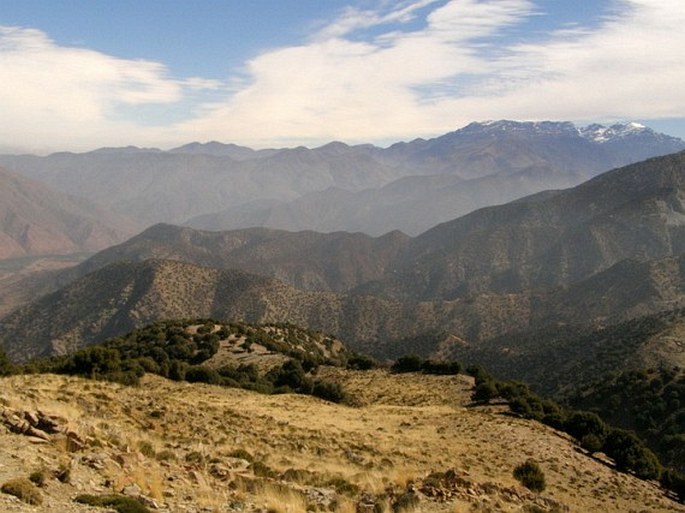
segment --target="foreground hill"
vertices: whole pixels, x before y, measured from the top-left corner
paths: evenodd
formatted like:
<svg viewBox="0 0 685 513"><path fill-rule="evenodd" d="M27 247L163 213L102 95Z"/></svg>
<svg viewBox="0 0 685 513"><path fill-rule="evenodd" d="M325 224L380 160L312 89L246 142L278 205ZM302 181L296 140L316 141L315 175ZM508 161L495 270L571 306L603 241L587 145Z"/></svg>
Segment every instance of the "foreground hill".
<svg viewBox="0 0 685 513"><path fill-rule="evenodd" d="M531 511L676 512L685 510L655 485L618 472L578 450L566 436L539 424L502 414L498 407L467 408L472 382L460 376L389 375L382 371L334 374L350 395L364 395L364 405L353 408L298 395L265 396L240 390L173 382L146 375L142 387L127 388L114 384L48 375L17 376L2 379L3 413L49 416L70 435L52 435L47 443L37 444L30 437L1 431L0 483L42 471L45 485L40 489L43 505L29 506L0 493L0 506L9 512L58 511L68 513L95 510L73 502L77 494L125 493L164 511L283 511L301 513L314 509L346 512L398 503L396 511L407 511L410 498L417 499L420 511L442 513L457 511ZM536 460L544 471L547 487L538 495L520 486L512 476L513 468L530 458Z"/></svg>
<svg viewBox="0 0 685 513"><path fill-rule="evenodd" d="M137 223L122 216L116 215L82 198L68 195L49 188L42 184L0 168L0 260L13 258L64 255L79 253L92 253L121 242L137 232L141 228Z"/></svg>

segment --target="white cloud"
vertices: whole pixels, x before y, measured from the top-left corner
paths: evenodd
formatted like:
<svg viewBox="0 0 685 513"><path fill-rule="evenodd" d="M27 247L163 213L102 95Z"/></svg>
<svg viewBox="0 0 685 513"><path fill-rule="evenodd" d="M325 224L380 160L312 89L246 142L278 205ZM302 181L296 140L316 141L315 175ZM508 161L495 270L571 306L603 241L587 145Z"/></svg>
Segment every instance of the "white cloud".
<svg viewBox="0 0 685 513"><path fill-rule="evenodd" d="M181 86L167 77L167 69L156 62L123 60L86 49L57 46L45 33L38 30L15 27L0 27L0 108L3 120L0 136L4 145L15 144L60 147L86 147L105 143L109 140L123 141L140 131L134 124L113 120L117 105L165 104L178 101L181 96Z"/></svg>
<svg viewBox="0 0 685 513"><path fill-rule="evenodd" d="M193 140L222 140L257 146L323 143L335 139L350 141L387 141L443 133L475 120L508 118L578 120L685 117L685 31L685 13L680 0L608 0L613 8L606 16L587 27L577 24L545 33L538 27L533 39L522 30L531 16L545 16L534 0L414 0L395 2L379 0L377 10L348 9L300 45L268 50L247 63L242 76L228 77L223 83L198 77L174 81L163 64L119 59L85 49L60 47L37 30L10 28L0 30L0 109L3 113L3 143L42 140L56 147L73 147L73 139L86 146L125 144L170 146ZM181 104L196 117L163 127L123 120L116 106L158 104L170 110ZM194 94L198 89L213 91L211 95Z"/></svg>

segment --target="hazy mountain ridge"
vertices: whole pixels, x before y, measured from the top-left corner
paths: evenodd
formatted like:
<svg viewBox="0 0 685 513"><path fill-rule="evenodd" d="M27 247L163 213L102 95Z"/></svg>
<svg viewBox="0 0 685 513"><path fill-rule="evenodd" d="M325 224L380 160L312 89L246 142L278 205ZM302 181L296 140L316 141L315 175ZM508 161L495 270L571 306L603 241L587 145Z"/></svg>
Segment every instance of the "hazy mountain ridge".
<svg viewBox="0 0 685 513"><path fill-rule="evenodd" d="M82 198L68 195L51 189L40 183L0 168L0 259L44 255L64 255L76 253L93 252L121 242L140 230L141 226L132 220L112 213Z"/></svg>
<svg viewBox="0 0 685 513"><path fill-rule="evenodd" d="M262 225L293 230L312 229L322 231L361 231L377 235L398 228L414 235L430 227L486 205L505 202L546 189L568 187L608 169L653 156L685 149L685 142L643 128L628 130L629 138L616 127L604 130L602 143L586 137L570 123L501 121L475 124L431 140L420 139L383 148L366 145L349 146L337 141L314 149L296 148L257 150L224 143L193 143L168 151L134 148L108 148L82 154L60 153L45 157L0 155L0 164L64 191L89 198L119 212L129 214L149 224L164 222L179 224L195 217L218 213L216 217L190 221L191 226L214 229L239 228ZM362 209L356 195L331 196L326 191L332 187L362 193L366 201ZM448 174L452 179L448 190L435 175ZM268 201L277 204L255 209L251 202ZM395 181L413 176L412 186ZM422 212L416 221L408 210ZM242 204L250 211L240 216ZM238 219L227 216L238 212Z"/></svg>

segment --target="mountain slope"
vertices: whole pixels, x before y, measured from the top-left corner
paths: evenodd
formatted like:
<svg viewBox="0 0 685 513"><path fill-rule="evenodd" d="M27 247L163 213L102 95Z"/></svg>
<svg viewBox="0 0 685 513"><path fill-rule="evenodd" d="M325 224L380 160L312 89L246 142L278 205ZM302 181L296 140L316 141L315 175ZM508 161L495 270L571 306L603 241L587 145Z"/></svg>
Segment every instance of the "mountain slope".
<svg viewBox="0 0 685 513"><path fill-rule="evenodd" d="M565 286L586 278L624 259L646 260L680 254L685 248L685 152L649 160L605 173L572 189L524 199L501 206L487 208L431 229L413 240L397 274L379 287L421 298L445 298L462 297L482 291L501 292L519 292L526 289Z"/></svg>
<svg viewBox="0 0 685 513"><path fill-rule="evenodd" d="M65 255L74 253L93 252L121 242L139 230L137 223L122 216L115 215L83 199L67 195L49 188L42 184L13 173L0 169L0 259L45 255Z"/></svg>

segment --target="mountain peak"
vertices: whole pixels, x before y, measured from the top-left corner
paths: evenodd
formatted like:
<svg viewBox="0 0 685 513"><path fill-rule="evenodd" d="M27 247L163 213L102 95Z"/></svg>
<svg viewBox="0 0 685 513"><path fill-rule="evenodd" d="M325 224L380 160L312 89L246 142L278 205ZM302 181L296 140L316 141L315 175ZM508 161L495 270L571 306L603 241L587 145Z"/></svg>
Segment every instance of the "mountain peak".
<svg viewBox="0 0 685 513"><path fill-rule="evenodd" d="M504 120L489 120L481 122L473 122L456 132L465 133L489 133L512 132L543 133L558 134L576 133L577 130L573 123L565 121L526 121Z"/></svg>
<svg viewBox="0 0 685 513"><path fill-rule="evenodd" d="M591 142L602 144L638 135L642 135L657 136L662 135L656 133L651 129L637 122L629 122L625 123L617 123L607 127L603 125L595 123L579 129L580 135Z"/></svg>

